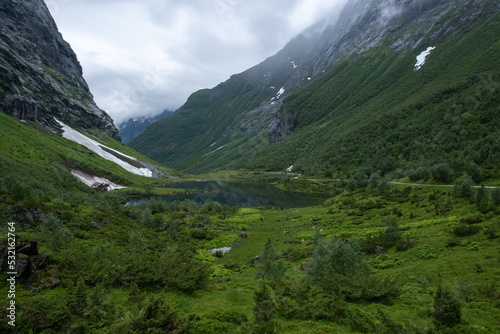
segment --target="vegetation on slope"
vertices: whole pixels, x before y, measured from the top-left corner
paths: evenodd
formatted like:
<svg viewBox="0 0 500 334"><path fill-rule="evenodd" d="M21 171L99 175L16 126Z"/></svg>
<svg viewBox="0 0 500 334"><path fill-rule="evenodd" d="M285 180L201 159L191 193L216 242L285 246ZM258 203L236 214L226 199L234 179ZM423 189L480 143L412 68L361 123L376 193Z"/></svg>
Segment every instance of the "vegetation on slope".
<svg viewBox="0 0 500 334"><path fill-rule="evenodd" d="M500 32L500 17L495 17L466 34L460 34L438 44L420 71L413 71L416 53L429 46L425 40L415 52L395 53L387 49L373 50L356 59L346 59L332 67L331 72L304 89L291 94L286 100L283 108L284 112L296 113L299 120L299 127L285 140L268 148L264 151L250 157L238 165L253 169L282 170L294 164L294 171L314 174L319 171L347 175L358 167L371 167L385 174L401 169L406 176L425 168L423 179L439 164L446 163L452 171L452 178L479 166L487 177L498 177L499 145L495 129L499 126L500 66L498 55L500 51L497 37Z"/></svg>
<svg viewBox="0 0 500 334"><path fill-rule="evenodd" d="M277 210L273 208L243 209L224 207L214 201L199 205L190 201L169 203L152 199L131 207L113 200L117 194L81 195L75 199L67 197L45 207L46 217L32 225L17 223L19 240L39 240L39 251L49 253L48 275L62 281L57 285L21 286L17 292L18 320L15 332L51 333L55 332L124 333L164 332L181 333L274 333L395 333L492 333L500 330L497 317L500 300L498 263L500 247L498 240L500 203L496 189L494 195L487 190L487 209L479 213L477 191L471 191L465 199L453 189L401 187L388 189L369 188L353 191L341 191L342 184L336 183L339 194L317 207ZM231 246L229 253L216 252L212 256L207 250ZM8 220L16 216L7 209L4 214ZM4 295L8 289L5 285L0 291Z"/></svg>

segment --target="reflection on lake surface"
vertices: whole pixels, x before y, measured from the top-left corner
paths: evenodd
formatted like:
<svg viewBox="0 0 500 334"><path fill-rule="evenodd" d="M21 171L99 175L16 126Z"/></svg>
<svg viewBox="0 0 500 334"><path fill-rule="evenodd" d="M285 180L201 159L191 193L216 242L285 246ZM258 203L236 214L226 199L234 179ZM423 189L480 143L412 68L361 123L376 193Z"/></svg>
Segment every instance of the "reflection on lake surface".
<svg viewBox="0 0 500 334"><path fill-rule="evenodd" d="M294 193L286 192L276 188L272 184L266 183L244 183L232 182L210 181L191 181L166 185L167 188L190 189L196 190L196 193L179 196L160 196L164 201L170 201L190 199L203 204L208 198L223 205L236 206L240 207L273 206L286 209L289 208L311 206L320 204L328 197L324 196L314 196L306 194Z"/></svg>

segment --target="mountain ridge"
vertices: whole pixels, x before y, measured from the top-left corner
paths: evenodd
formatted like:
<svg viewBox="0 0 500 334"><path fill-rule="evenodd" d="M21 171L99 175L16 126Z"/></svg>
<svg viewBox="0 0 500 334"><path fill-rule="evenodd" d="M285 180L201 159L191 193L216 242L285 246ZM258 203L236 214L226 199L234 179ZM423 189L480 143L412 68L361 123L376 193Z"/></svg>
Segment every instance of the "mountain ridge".
<svg viewBox="0 0 500 334"><path fill-rule="evenodd" d="M443 41L459 32L466 32L478 23L500 11L500 5L492 1L385 1L381 2L349 1L337 21L325 28L322 23L312 27L292 40L278 53L246 71L236 75L212 89L196 92L188 100L172 117L152 125L140 136L129 144L145 154L172 167L193 172L199 172L234 166L234 162L268 149L294 132L301 121L297 118L297 110L290 109L290 104L283 104L293 92L308 91L303 88L313 84L327 75L356 60L369 51L385 48L403 56L407 53L417 53L438 41ZM241 163L236 165L242 167L248 166ZM215 151L212 142L216 148L224 147ZM371 73L367 66L366 73Z"/></svg>
<svg viewBox="0 0 500 334"><path fill-rule="evenodd" d="M122 142L126 144L142 133L150 124L170 116L174 113L169 110L165 110L160 114L155 116L147 117L148 116L130 118L130 119L118 125L119 134Z"/></svg>

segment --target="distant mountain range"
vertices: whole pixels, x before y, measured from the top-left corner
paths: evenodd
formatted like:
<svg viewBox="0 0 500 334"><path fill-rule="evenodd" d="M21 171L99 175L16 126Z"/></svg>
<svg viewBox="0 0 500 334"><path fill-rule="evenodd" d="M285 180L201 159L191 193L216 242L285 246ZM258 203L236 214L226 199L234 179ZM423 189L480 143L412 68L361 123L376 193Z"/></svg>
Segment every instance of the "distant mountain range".
<svg viewBox="0 0 500 334"><path fill-rule="evenodd" d="M151 117L138 117L132 118L122 123L118 126L119 134L123 143L126 144L142 133L150 124L170 116L174 113L168 110L164 110L161 114Z"/></svg>
<svg viewBox="0 0 500 334"><path fill-rule="evenodd" d="M300 34L275 55L242 73L234 75L214 88L201 90L192 94L185 104L170 117L151 124L143 133L130 142L130 146L148 156L173 168L193 172L240 168L267 171L283 171L293 165L293 171L323 174L349 174L360 168L371 168L382 173L412 173L418 170L430 171L440 164L446 164L457 177L473 164L488 173L500 162L498 137L495 130L499 123L500 47L498 40L500 33L500 3L491 0L449 1L432 0L372 1L350 0L337 20L321 22Z"/></svg>

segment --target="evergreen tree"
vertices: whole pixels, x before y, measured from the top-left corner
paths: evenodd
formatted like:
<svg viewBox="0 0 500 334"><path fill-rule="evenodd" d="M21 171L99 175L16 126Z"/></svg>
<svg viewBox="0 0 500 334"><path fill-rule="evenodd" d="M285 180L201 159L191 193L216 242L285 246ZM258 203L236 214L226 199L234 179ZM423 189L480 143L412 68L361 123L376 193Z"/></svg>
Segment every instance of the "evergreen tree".
<svg viewBox="0 0 500 334"><path fill-rule="evenodd" d="M379 184L382 179L382 177L377 172L373 172L370 176L369 180L368 181L368 187L373 188L373 189L378 188Z"/></svg>
<svg viewBox="0 0 500 334"><path fill-rule="evenodd" d="M270 289L265 282L261 280L260 285L257 291L255 292L254 297L255 305L254 310L254 314L257 321L269 321L273 319L276 311L276 306L272 298Z"/></svg>
<svg viewBox="0 0 500 334"><path fill-rule="evenodd" d="M472 195L472 187L474 184L470 176L466 175L464 175L455 182L454 187L454 195L457 197L466 198L470 198Z"/></svg>
<svg viewBox="0 0 500 334"><path fill-rule="evenodd" d="M381 192L385 192L391 189L392 186L390 182L390 181L391 180L386 177L388 176L381 178L378 183L378 188Z"/></svg>
<svg viewBox="0 0 500 334"><path fill-rule="evenodd" d="M260 258L259 263L257 267L256 273L256 277L275 282L283 278L286 269L283 264L278 258L271 241L268 239L264 246L263 254Z"/></svg>
<svg viewBox="0 0 500 334"><path fill-rule="evenodd" d="M129 246L132 253L139 254L144 253L146 250L147 243L147 239L143 236L141 232L137 231L131 231L129 235Z"/></svg>
<svg viewBox="0 0 500 334"><path fill-rule="evenodd" d="M451 168L447 163L441 163L434 166L431 171L433 178L440 182L449 183L451 182L453 178L454 172Z"/></svg>
<svg viewBox="0 0 500 334"><path fill-rule="evenodd" d="M326 245L322 243L315 246L311 260L309 274L313 283L329 290L338 288L335 286L340 283L335 281L335 277L353 277L360 273L364 273L368 267L363 254L354 240L348 243L332 238Z"/></svg>
<svg viewBox="0 0 500 334"><path fill-rule="evenodd" d="M455 299L447 289L443 289L442 287L438 287L438 290L434 299L434 306L433 321L436 327L453 327L461 323L461 306L459 302Z"/></svg>
<svg viewBox="0 0 500 334"><path fill-rule="evenodd" d="M174 241L175 241L179 240L179 236L177 230L175 226L175 223L171 223L167 231L168 234L170 238Z"/></svg>
<svg viewBox="0 0 500 334"><path fill-rule="evenodd" d="M70 297L70 307L73 313L80 316L84 314L84 310L86 309L87 305L87 298L88 292L84 280L80 277L77 282L77 283L72 290Z"/></svg>
<svg viewBox="0 0 500 334"><path fill-rule="evenodd" d="M403 232L401 231L399 226L395 217L392 216L387 219L387 225L388 225L383 235L384 247L390 248L391 247L395 245L401 239Z"/></svg>
<svg viewBox="0 0 500 334"><path fill-rule="evenodd" d="M474 182L478 183L482 181L482 171L480 167L474 162L472 161L473 162L469 162L466 166L466 173L471 177Z"/></svg>
<svg viewBox="0 0 500 334"><path fill-rule="evenodd" d="M270 289L265 282L261 280L260 285L257 291L255 291L254 298L255 305L253 310L256 321L257 321L253 329L253 333L258 334L267 334L278 333L278 327L274 320L273 321L276 311L276 305L272 297Z"/></svg>
<svg viewBox="0 0 500 334"><path fill-rule="evenodd" d="M500 188L494 188L491 192L491 196L492 204L495 208L498 208L500 205Z"/></svg>
<svg viewBox="0 0 500 334"><path fill-rule="evenodd" d="M480 188L478 190L476 194L475 203L479 211L483 213L487 213L489 210L489 195L483 183Z"/></svg>
<svg viewBox="0 0 500 334"><path fill-rule="evenodd" d="M154 221L152 213L150 209L148 208L146 208L143 213L141 219L141 223L150 228L154 228Z"/></svg>

